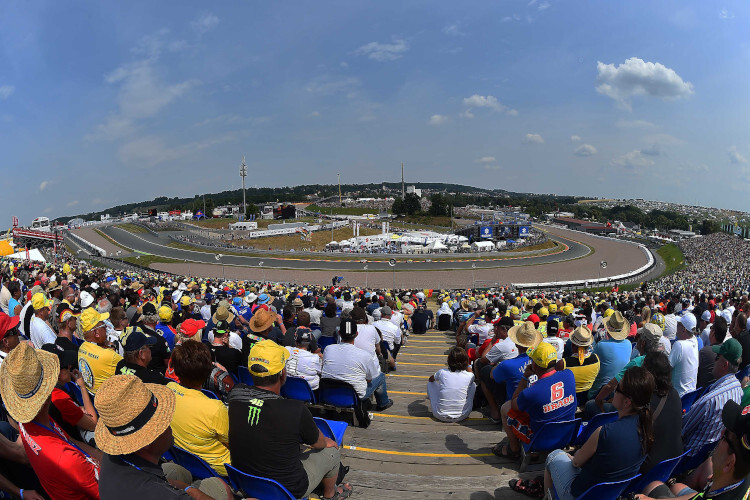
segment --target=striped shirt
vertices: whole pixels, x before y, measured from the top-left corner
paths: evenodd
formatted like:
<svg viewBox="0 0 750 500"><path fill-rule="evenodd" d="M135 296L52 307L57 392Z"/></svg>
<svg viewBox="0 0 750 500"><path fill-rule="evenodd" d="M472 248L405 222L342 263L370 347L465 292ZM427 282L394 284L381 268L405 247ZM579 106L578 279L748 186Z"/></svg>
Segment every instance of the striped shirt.
<svg viewBox="0 0 750 500"><path fill-rule="evenodd" d="M734 373L730 373L724 376L711 385L706 391L693 405L683 419L682 432L684 447L691 450L689 456L697 454L704 445L714 442L720 439L723 428L721 417L722 410L727 401L732 400L739 404L743 394L742 388Z"/></svg>

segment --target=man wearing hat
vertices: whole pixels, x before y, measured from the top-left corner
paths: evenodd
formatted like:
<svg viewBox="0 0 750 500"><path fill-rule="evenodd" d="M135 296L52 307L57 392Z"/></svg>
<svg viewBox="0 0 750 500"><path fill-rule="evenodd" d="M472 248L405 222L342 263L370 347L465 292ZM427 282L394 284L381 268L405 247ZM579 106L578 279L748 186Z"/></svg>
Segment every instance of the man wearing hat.
<svg viewBox="0 0 750 500"><path fill-rule="evenodd" d="M18 326L20 322L20 318L17 316L11 317L4 313L0 312L0 365L2 364L10 352L19 345L19 335Z"/></svg>
<svg viewBox="0 0 750 500"><path fill-rule="evenodd" d="M532 437L545 423L570 420L574 418L577 405L575 394L576 385L573 373L569 370L556 371L557 353L553 345L541 341L534 348L526 351L532 362L528 364L511 400L506 402L501 409L504 430L508 438L508 444L502 447L498 444L491 450L498 456L515 459L520 456L521 441L528 443Z"/></svg>
<svg viewBox="0 0 750 500"><path fill-rule="evenodd" d="M116 366L124 358L107 346L107 333L104 321L109 317L108 313L101 314L93 308L87 308L82 313L80 319L80 326L85 340L78 349L78 366L87 388L90 393L95 395L101 383L116 373Z"/></svg>
<svg viewBox="0 0 750 500"><path fill-rule="evenodd" d="M95 432L97 445L105 454L102 459L99 492L101 500L117 500L134 499L145 500L178 499L221 500L233 498L231 491L222 479L214 477L193 484L191 474L181 467L170 463L159 466L160 459L172 446L174 442L170 425L175 409L175 395L168 387L154 384L145 384L137 377L130 375L118 375L106 381L96 399L96 407L100 416Z"/></svg>
<svg viewBox="0 0 750 500"><path fill-rule="evenodd" d="M140 326L145 334L156 339L156 343L151 348L152 359L148 366L148 368L163 374L167 367L171 351L167 342L156 329L156 326L159 321L159 317L156 306L151 302L146 302L141 308Z"/></svg>
<svg viewBox="0 0 750 500"><path fill-rule="evenodd" d="M722 430L719 412L729 400L739 404L743 395L742 388L735 375L742 357L742 347L736 339L729 339L720 345L715 345L711 347L717 355L713 371L716 381L708 387L703 396L697 399L682 421L682 433L685 449L691 449L690 457L695 454L706 444L720 439Z"/></svg>
<svg viewBox="0 0 750 500"><path fill-rule="evenodd" d="M290 351L270 340L262 340L252 347L248 360L249 371L253 377L254 387L239 383L231 392L229 398L229 447L232 451L232 465L245 472L278 481L296 498L306 497L322 482L324 499L348 498L351 493L351 486L347 484L336 486L340 465L340 454L336 442L324 436L317 427L310 412L301 401L286 399L280 396L280 390L286 379L286 364ZM300 454L300 441L312 448Z"/></svg>
<svg viewBox="0 0 750 500"><path fill-rule="evenodd" d="M676 483L670 487L663 483L650 484L644 492L635 496L638 500L649 500L653 498L676 498L684 500L717 499L738 499L747 498L750 485L748 478L750 474L750 415L746 413L740 405L733 401L727 401L721 410L721 420L718 427L723 428L722 437L712 455L710 462L712 466L712 473L711 478L700 493L684 484Z"/></svg>
<svg viewBox="0 0 750 500"><path fill-rule="evenodd" d="M274 324L279 316L264 308L258 308L251 319L249 326L250 330L258 335L255 336L246 336L249 340L244 342L246 345L251 344L257 341L257 337L265 338L269 338L282 346L284 342L283 335L275 335L271 337L272 331ZM276 333L280 333L280 330L276 330Z"/></svg>
<svg viewBox="0 0 750 500"><path fill-rule="evenodd" d="M56 338L56 334L47 321L50 317L51 303L41 291L33 295L31 302L34 311L30 327L30 338L35 347L38 348L47 343L54 343Z"/></svg>
<svg viewBox="0 0 750 500"><path fill-rule="evenodd" d="M696 332L697 322L695 317L691 312L687 312L678 319L677 328L677 340L672 347L669 357L672 368L672 383L678 393L681 397L686 393L696 389L697 381L697 375L699 363L699 353L698 342L695 336Z"/></svg>
<svg viewBox="0 0 750 500"><path fill-rule="evenodd" d="M75 336L77 329L78 315L65 303L60 303L57 308L58 320L58 331L55 343L67 350L77 350L80 342Z"/></svg>
<svg viewBox="0 0 750 500"><path fill-rule="evenodd" d="M146 383L165 385L170 381L162 374L154 370L149 369L148 367L152 359L152 347L156 344L157 340L154 336L147 336L139 326L132 326L125 329L120 339L125 357L117 363L115 373L119 375L134 375Z"/></svg>
<svg viewBox="0 0 750 500"><path fill-rule="evenodd" d="M595 398L600 389L619 373L630 360L630 355L632 351L632 345L627 339L631 329L629 321L618 310L603 319L603 325L606 332L606 338L596 343L594 350L600 361L600 369L588 395L589 399Z"/></svg>
<svg viewBox="0 0 750 500"><path fill-rule="evenodd" d="M163 305L158 308L157 312L159 316L159 321L154 329L166 340L170 350L174 349L175 341L175 332L172 327L171 324L174 312L171 306L167 305Z"/></svg>
<svg viewBox="0 0 750 500"><path fill-rule="evenodd" d="M581 405L588 400L588 393L600 369L600 361L597 355L593 353L593 337L590 330L585 326L580 326L574 329L569 339L572 347L571 356L563 358L563 367L573 372L576 383L577 404Z"/></svg>
<svg viewBox="0 0 750 500"><path fill-rule="evenodd" d="M295 329L295 346L286 346L286 349L290 352L290 356L286 363L286 367L288 376L304 378L308 383L313 391L317 390L319 387L320 376L322 367L322 353L316 354L312 352L311 346L314 339L311 330L307 327L300 326Z"/></svg>
<svg viewBox="0 0 750 500"><path fill-rule="evenodd" d="M22 442L31 465L47 493L54 499L99 499L98 485L100 452L82 442L72 439L50 416L51 396L57 382L60 371L60 362L57 355L41 350L37 351L27 343L22 343L10 353L0 367L0 392L8 414L17 422Z"/></svg>
<svg viewBox="0 0 750 500"><path fill-rule="evenodd" d="M230 329L229 324L225 321L219 321L214 327L212 342L210 346L211 356L213 361L220 364L228 371L233 374L237 375L238 371L238 367L242 364L242 352L230 346Z"/></svg>

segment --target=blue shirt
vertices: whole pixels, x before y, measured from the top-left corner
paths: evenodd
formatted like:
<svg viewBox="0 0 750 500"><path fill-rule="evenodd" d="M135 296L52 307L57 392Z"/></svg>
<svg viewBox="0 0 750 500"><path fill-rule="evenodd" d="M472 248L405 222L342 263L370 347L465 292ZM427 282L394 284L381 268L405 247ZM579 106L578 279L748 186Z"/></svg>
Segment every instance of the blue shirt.
<svg viewBox="0 0 750 500"><path fill-rule="evenodd" d="M10 317L14 317L15 315L14 310L16 306L21 305L17 300L11 297L8 304L8 316Z"/></svg>
<svg viewBox="0 0 750 500"><path fill-rule="evenodd" d="M170 350L173 350L175 345L175 335L166 324L158 323L155 328L167 342L169 346Z"/></svg>
<svg viewBox="0 0 750 500"><path fill-rule="evenodd" d="M532 432L537 432L544 423L565 421L574 419L577 406L576 397L576 385L574 376L571 370L566 370L560 371L552 371L540 378L532 385L521 392L517 399L517 405L519 410L528 414Z"/></svg>
<svg viewBox="0 0 750 500"><path fill-rule="evenodd" d="M629 340L625 339L619 341L612 339L606 339L597 343L593 352L600 358L600 370L588 394L589 398L594 398L602 387L615 377L630 360L630 356L632 349L632 345Z"/></svg>
<svg viewBox="0 0 750 500"><path fill-rule="evenodd" d="M517 387L530 360L526 353L519 353L518 357L505 360L499 363L492 371L492 378L498 383L505 383L506 391L506 401L511 399Z"/></svg>

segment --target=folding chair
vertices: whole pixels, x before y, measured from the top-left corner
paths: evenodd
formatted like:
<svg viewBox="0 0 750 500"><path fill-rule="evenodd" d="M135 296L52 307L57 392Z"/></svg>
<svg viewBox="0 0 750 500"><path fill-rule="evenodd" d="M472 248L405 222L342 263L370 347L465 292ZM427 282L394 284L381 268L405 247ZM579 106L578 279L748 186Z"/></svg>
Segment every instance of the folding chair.
<svg viewBox="0 0 750 500"><path fill-rule="evenodd" d="M675 468L672 474L673 476L677 476L685 472L695 469L705 461L717 446L720 440L717 441L704 445L696 454L691 457L686 454Z"/></svg>
<svg viewBox="0 0 750 500"><path fill-rule="evenodd" d="M282 386L280 391L282 396L288 399L293 399L314 404L316 401L315 396L310 387L308 382L304 378L287 376L285 384Z"/></svg>
<svg viewBox="0 0 750 500"><path fill-rule="evenodd" d="M247 385L252 386L254 385L252 377L247 367L239 366L238 371L239 381Z"/></svg>
<svg viewBox="0 0 750 500"><path fill-rule="evenodd" d="M320 347L321 351L324 351L327 346L337 343L335 337L333 337L321 336L317 341L318 346Z"/></svg>
<svg viewBox="0 0 750 500"><path fill-rule="evenodd" d="M194 454L175 445L169 450L175 463L187 469L196 480L204 479L212 477L221 477L206 461Z"/></svg>
<svg viewBox="0 0 750 500"><path fill-rule="evenodd" d="M557 449L565 448L572 442L574 437L578 435L578 431L581 424L581 419L567 421L546 423L537 431L533 435L529 444L521 443L521 464L518 472L524 472L528 466L531 460L531 454L548 452Z"/></svg>
<svg viewBox="0 0 750 500"><path fill-rule="evenodd" d="M703 391L702 387L701 389L697 389L686 393L681 396L682 410L683 414L687 413Z"/></svg>
<svg viewBox="0 0 750 500"><path fill-rule="evenodd" d="M213 391L206 389L202 388L201 391L202 393L211 399L215 399L218 400L219 398Z"/></svg>
<svg viewBox="0 0 750 500"><path fill-rule="evenodd" d="M599 483L590 487L581 495L576 498L576 500L593 500L614 499L618 498L626 487L633 481L638 480L641 474L639 474L631 478L620 481ZM553 486L551 491L554 500L559 500L558 495Z"/></svg>
<svg viewBox="0 0 750 500"><path fill-rule="evenodd" d="M666 482L671 477L673 472L681 460L686 456L689 450L679 456L665 460L653 466L649 471L636 481L627 486L624 492L625 496L631 492L635 493L641 493L647 485L654 481Z"/></svg>
<svg viewBox="0 0 750 500"><path fill-rule="evenodd" d="M367 427L370 423L370 418L367 411L363 407L362 402L358 395L351 385L338 380L328 379L320 379L318 402L340 408L352 408L356 418L360 427Z"/></svg>
<svg viewBox="0 0 750 500"><path fill-rule="evenodd" d="M266 500L296 500L294 496L282 485L274 480L253 475L240 471L229 464L225 464L231 486L234 489L242 492L244 496Z"/></svg>
<svg viewBox="0 0 750 500"><path fill-rule="evenodd" d="M618 419L618 412L613 412L603 413L595 415L589 422L583 422L577 436L572 444L575 446L582 446L596 429L602 426L615 421Z"/></svg>
<svg viewBox="0 0 750 500"><path fill-rule="evenodd" d="M335 441L340 447L342 444L344 435L348 426L348 423L339 421L329 420L317 417L313 418L320 431L327 437Z"/></svg>

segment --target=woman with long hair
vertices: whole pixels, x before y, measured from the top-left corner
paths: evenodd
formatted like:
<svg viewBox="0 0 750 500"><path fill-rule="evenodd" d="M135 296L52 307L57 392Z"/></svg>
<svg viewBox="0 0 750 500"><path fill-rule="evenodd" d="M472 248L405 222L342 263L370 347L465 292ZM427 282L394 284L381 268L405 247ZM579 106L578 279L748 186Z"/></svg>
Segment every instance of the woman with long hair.
<svg viewBox="0 0 750 500"><path fill-rule="evenodd" d="M654 376L646 368L634 366L627 370L615 390L613 404L618 413L618 420L597 428L573 457L562 450L555 450L547 457L544 480L544 492L554 486L560 500L573 500L596 483L619 481L635 476L638 472L644 460L651 450L654 441L650 403L655 387Z"/></svg>
<svg viewBox="0 0 750 500"><path fill-rule="evenodd" d="M448 368L441 369L429 378L427 389L433 415L436 419L446 422L458 422L467 418L472 410L472 405L476 388L467 353L462 347L454 346L450 349L447 358Z"/></svg>

